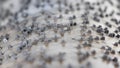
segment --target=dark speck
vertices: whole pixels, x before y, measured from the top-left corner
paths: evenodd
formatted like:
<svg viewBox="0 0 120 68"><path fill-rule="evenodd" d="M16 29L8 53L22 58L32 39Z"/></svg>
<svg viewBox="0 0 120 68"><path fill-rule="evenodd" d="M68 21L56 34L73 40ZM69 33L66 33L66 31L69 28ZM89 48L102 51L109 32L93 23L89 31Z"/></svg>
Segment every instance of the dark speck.
<svg viewBox="0 0 120 68"><path fill-rule="evenodd" d="M109 36L110 37L114 37L116 35L114 33L110 33Z"/></svg>
<svg viewBox="0 0 120 68"><path fill-rule="evenodd" d="M75 21L73 25L76 26L77 24Z"/></svg>
<svg viewBox="0 0 120 68"><path fill-rule="evenodd" d="M93 39L98 40L99 40L99 37L97 36Z"/></svg>
<svg viewBox="0 0 120 68"><path fill-rule="evenodd" d="M105 37L101 37L101 40L105 40Z"/></svg>
<svg viewBox="0 0 120 68"><path fill-rule="evenodd" d="M118 34L117 33L116 38L120 38L120 35Z"/></svg>
<svg viewBox="0 0 120 68"><path fill-rule="evenodd" d="M118 45L117 41L116 43L115 41L114 46L116 46L117 48Z"/></svg>
<svg viewBox="0 0 120 68"><path fill-rule="evenodd" d="M114 57L112 61L114 62L118 62L118 61L117 57Z"/></svg>
<svg viewBox="0 0 120 68"><path fill-rule="evenodd" d="M113 50L112 49L111 54L115 54L115 50Z"/></svg>
<svg viewBox="0 0 120 68"><path fill-rule="evenodd" d="M97 28L96 32L98 33L102 33L103 31L103 29L101 28Z"/></svg>
<svg viewBox="0 0 120 68"><path fill-rule="evenodd" d="M96 51L94 49L91 53L93 54L91 55L95 55L96 53Z"/></svg>

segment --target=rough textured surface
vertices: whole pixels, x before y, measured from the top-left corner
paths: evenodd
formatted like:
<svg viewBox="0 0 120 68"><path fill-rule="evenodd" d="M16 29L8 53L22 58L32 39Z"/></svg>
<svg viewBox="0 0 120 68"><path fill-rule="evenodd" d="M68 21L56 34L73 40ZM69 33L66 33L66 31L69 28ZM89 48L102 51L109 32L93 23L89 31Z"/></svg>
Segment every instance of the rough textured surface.
<svg viewBox="0 0 120 68"><path fill-rule="evenodd" d="M0 0L0 68L120 68L120 18L119 20L120 14L120 1L118 0Z"/></svg>

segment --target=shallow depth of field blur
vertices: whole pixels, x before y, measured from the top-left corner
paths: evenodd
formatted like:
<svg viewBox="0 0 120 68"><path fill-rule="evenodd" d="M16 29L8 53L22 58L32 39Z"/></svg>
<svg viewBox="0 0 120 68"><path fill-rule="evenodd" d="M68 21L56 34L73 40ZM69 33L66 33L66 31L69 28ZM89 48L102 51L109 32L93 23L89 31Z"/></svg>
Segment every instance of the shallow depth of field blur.
<svg viewBox="0 0 120 68"><path fill-rule="evenodd" d="M0 68L120 68L120 0L0 0Z"/></svg>

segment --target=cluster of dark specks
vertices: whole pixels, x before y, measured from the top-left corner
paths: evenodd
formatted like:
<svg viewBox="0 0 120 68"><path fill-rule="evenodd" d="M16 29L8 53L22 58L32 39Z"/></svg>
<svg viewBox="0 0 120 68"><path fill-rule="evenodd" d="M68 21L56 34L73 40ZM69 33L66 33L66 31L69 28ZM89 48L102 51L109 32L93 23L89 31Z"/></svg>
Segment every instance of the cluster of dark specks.
<svg viewBox="0 0 120 68"><path fill-rule="evenodd" d="M95 2L90 2L86 0L32 0L12 0L18 2L17 6L14 2L9 4L9 0L0 0L0 68L57 68L55 67L62 68L97 68L104 68L102 64L106 64L106 67L112 64L115 68L120 68L120 64L119 60L120 54L120 21L119 17L120 15L119 11L120 9L120 5L119 3L115 5L115 3L111 0L103 0ZM4 6L6 4L8 3L9 9ZM103 62L98 66L97 62ZM105 3L107 3L110 5L105 5ZM111 11L107 10L111 8ZM17 7L17 9L14 8Z"/></svg>

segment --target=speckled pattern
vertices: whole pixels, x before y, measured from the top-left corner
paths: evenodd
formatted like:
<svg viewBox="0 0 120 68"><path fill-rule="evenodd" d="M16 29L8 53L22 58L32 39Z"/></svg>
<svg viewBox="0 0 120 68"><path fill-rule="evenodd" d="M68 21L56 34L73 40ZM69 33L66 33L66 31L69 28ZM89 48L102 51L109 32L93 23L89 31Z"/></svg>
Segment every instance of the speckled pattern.
<svg viewBox="0 0 120 68"><path fill-rule="evenodd" d="M0 0L0 68L120 68L120 0Z"/></svg>

